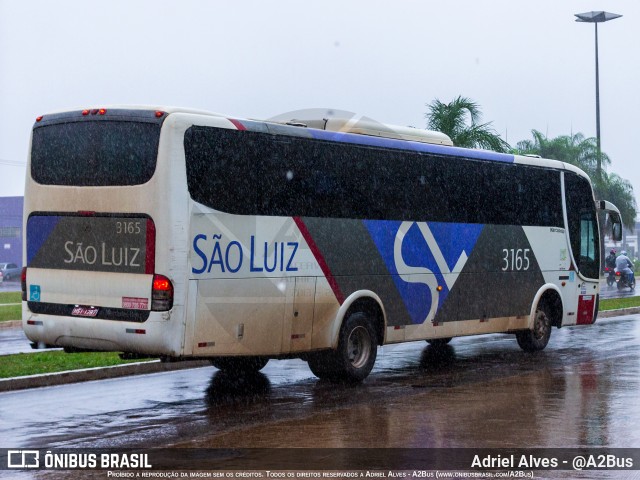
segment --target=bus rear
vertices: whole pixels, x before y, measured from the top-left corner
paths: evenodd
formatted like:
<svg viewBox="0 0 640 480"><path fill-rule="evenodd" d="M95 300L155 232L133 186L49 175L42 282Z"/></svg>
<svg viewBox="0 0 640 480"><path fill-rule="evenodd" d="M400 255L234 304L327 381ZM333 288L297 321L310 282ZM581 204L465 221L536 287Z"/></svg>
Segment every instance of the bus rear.
<svg viewBox="0 0 640 480"><path fill-rule="evenodd" d="M48 115L38 118L33 128L25 192L24 233L24 268L22 276L23 327L27 337L35 343L77 349L179 355L182 343L182 323L171 315L181 311L179 302L174 302L174 284L182 285L179 271L173 271L169 255L158 256L156 252L171 250L177 239L172 238L175 206L171 207L172 189L169 159L159 155L163 126L168 114L163 111L128 109L91 109Z"/></svg>

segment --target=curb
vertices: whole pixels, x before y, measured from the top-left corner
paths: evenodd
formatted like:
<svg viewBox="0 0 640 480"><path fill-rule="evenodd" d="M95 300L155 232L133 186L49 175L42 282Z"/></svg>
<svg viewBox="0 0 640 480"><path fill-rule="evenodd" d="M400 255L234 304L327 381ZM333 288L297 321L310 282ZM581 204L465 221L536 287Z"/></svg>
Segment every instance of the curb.
<svg viewBox="0 0 640 480"><path fill-rule="evenodd" d="M629 315L640 314L640 307L633 307L627 308L614 310L598 311L598 318L609 318L619 316Z"/></svg>
<svg viewBox="0 0 640 480"><path fill-rule="evenodd" d="M4 379L0 379L0 392L19 390L74 383L96 380L101 380L126 376L155 373L211 366L209 360L198 360L174 362L162 362L158 360L106 367L101 367L47 374L34 375Z"/></svg>
<svg viewBox="0 0 640 480"><path fill-rule="evenodd" d="M22 325L22 321L20 320L12 320L8 321L0 322L0 329L5 328L12 328L21 327Z"/></svg>

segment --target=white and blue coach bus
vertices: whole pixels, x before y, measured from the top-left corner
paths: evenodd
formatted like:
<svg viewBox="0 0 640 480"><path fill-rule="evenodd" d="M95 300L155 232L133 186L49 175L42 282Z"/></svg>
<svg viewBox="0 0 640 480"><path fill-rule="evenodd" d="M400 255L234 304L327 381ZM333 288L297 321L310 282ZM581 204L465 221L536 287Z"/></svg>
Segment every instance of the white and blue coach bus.
<svg viewBox="0 0 640 480"><path fill-rule="evenodd" d="M513 333L524 351L544 349L553 327L592 324L597 316L600 263L598 210L609 210L617 234L620 229L618 210L607 202L595 201L588 177L578 169L562 162L453 147L446 135L405 128L390 128L365 122L299 120L290 124L229 118L221 115L171 108L112 107L55 113L39 117L33 127L26 182L24 226L23 329L31 341L73 350L113 351L161 356L170 359L209 358L217 368L246 372L259 370L271 359L302 357L319 378L363 380L373 368L378 345L419 340L442 346L453 337L500 332Z"/></svg>

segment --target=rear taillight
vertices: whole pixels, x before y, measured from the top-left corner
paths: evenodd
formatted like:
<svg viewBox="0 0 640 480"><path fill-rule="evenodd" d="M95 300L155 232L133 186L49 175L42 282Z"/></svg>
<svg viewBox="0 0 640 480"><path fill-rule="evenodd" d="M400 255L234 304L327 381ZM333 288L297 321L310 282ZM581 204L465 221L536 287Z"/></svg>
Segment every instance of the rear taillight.
<svg viewBox="0 0 640 480"><path fill-rule="evenodd" d="M21 282L22 300L25 301L27 300L26 289L26 285L27 267L23 267L21 273Z"/></svg>
<svg viewBox="0 0 640 480"><path fill-rule="evenodd" d="M621 271L620 273L619 271L614 274L617 276L621 276Z"/></svg>
<svg viewBox="0 0 640 480"><path fill-rule="evenodd" d="M152 298L151 311L167 311L171 309L173 305L173 286L170 280L165 275L154 274L152 290Z"/></svg>

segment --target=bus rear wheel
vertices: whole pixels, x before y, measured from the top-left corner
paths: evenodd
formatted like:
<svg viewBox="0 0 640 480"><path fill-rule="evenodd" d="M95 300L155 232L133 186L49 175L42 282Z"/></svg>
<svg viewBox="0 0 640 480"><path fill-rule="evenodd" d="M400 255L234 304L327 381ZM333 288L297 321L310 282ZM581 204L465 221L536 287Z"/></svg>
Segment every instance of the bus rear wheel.
<svg viewBox="0 0 640 480"><path fill-rule="evenodd" d="M339 336L338 348L334 351L320 352L308 358L308 363L311 370L318 378L334 381L361 382L368 376L372 369L376 360L378 343L376 333L367 315L362 312L356 312L348 317L343 324Z"/></svg>
<svg viewBox="0 0 640 480"><path fill-rule="evenodd" d="M518 332L516 334L518 344L525 352L533 352L543 350L546 346L550 338L552 326L550 316L546 310L547 307L543 305L539 305L535 312L533 328L529 330Z"/></svg>
<svg viewBox="0 0 640 480"><path fill-rule="evenodd" d="M269 360L268 358L260 357L218 357L210 359L210 361L213 366L228 373L254 373L259 371L266 366Z"/></svg>

